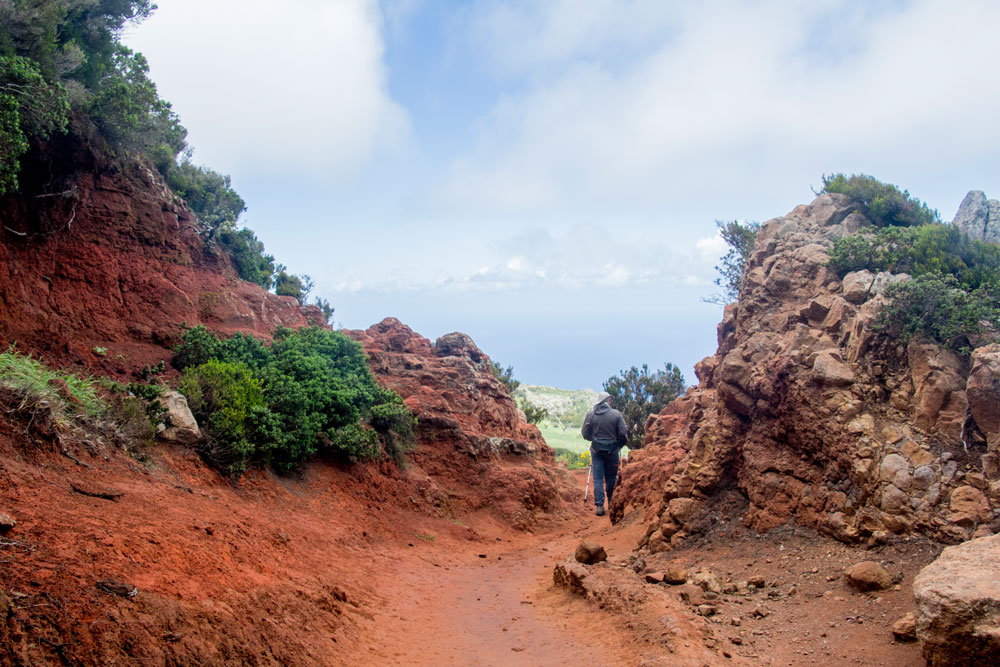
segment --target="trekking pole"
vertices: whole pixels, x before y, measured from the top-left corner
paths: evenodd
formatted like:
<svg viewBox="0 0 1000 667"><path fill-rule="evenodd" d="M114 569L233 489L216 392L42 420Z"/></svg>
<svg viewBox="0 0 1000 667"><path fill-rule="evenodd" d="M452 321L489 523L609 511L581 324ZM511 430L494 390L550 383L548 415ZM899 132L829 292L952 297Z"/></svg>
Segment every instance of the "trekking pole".
<svg viewBox="0 0 1000 667"><path fill-rule="evenodd" d="M590 482L592 478L592 470L593 466L591 465L588 470L587 484L585 488L585 492L584 501L586 502L589 494L589 490Z"/></svg>

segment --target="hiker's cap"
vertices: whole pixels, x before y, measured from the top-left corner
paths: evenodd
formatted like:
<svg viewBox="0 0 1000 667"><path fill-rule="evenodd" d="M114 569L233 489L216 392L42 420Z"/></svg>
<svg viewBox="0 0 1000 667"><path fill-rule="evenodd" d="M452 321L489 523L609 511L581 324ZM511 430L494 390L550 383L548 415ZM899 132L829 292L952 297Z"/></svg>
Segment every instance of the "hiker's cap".
<svg viewBox="0 0 1000 667"><path fill-rule="evenodd" d="M610 401L611 397L610 393L604 392L599 392L598 395L598 399L595 405L599 405L601 403Z"/></svg>

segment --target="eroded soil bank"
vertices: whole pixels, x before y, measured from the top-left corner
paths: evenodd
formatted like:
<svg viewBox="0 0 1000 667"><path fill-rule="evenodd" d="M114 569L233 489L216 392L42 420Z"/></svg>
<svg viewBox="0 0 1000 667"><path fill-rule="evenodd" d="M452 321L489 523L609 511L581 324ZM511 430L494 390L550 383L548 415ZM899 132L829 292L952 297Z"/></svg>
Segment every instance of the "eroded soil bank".
<svg viewBox="0 0 1000 667"><path fill-rule="evenodd" d="M447 517L422 501L410 471L315 464L293 479L257 472L234 485L217 477L187 450L164 448L145 466L113 451L74 452L79 464L56 451L19 447L8 432L0 435L0 484L4 511L17 518L17 527L1 538L0 662L4 664L234 665L461 664L487 665L922 664L917 646L894 643L888 625L911 607L909 585L915 572L937 552L923 543L903 542L872 551L844 546L810 532L776 531L758 538L736 522L739 507L706 538L656 558L680 563L692 572L705 566L724 581L763 577L767 586L748 595L722 595L713 601L718 613L704 618L669 585L645 583L641 572L663 564L637 562L632 550L645 529L641 516L628 516L615 528L604 518L581 514L539 525L531 532L515 531L488 510ZM609 562L588 567L601 596L580 596L553 585L552 572L584 537L604 544ZM843 567L867 559L882 560L900 580L900 591L858 594L842 583ZM116 500L84 495L77 490L123 493Z"/></svg>

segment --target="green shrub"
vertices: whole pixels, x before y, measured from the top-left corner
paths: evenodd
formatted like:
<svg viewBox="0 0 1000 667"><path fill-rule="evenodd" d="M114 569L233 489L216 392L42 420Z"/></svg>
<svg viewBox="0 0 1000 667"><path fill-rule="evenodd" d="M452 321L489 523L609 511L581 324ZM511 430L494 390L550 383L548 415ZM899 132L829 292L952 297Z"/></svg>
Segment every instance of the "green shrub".
<svg viewBox="0 0 1000 667"><path fill-rule="evenodd" d="M278 265L276 269L277 273L275 279L275 293L280 296L291 296L297 299L300 305L305 305L308 297L314 287L314 284L309 275L294 275L287 273L286 268L282 265Z"/></svg>
<svg viewBox="0 0 1000 667"><path fill-rule="evenodd" d="M556 447L554 450L556 460L562 462L571 470L585 468L591 466L591 455L589 449L582 452L576 452L569 449Z"/></svg>
<svg viewBox="0 0 1000 667"><path fill-rule="evenodd" d="M527 423L536 425L549 416L549 411L546 409L532 405L525 400L521 400L519 404L520 409L524 412Z"/></svg>
<svg viewBox="0 0 1000 667"><path fill-rule="evenodd" d="M398 394L382 389L377 403L370 408L368 422L374 430L381 438L386 454L398 464L403 464L405 460L405 453L413 448L415 441L415 429L417 421Z"/></svg>
<svg viewBox="0 0 1000 667"><path fill-rule="evenodd" d="M916 199L911 197L907 191L900 191L897 186L883 183L872 177L864 174L845 176L842 172L828 176L822 175L823 187L821 192L844 194L869 218L876 227L895 226L916 226L940 221L938 212Z"/></svg>
<svg viewBox="0 0 1000 667"><path fill-rule="evenodd" d="M888 302L881 310L873 328L876 332L897 337L904 345L914 338L922 337L959 351L968 353L974 347L996 338L1000 327L1000 290L997 283L987 284L973 290L962 289L959 283L953 276L929 273L906 282L890 285L885 292Z"/></svg>
<svg viewBox="0 0 1000 667"><path fill-rule="evenodd" d="M218 235L219 243L229 254L236 270L241 279L257 284L266 289L273 287L275 282L275 264L273 256L265 252L263 243L259 241L254 233L246 227L238 230L230 229L221 230Z"/></svg>
<svg viewBox="0 0 1000 667"><path fill-rule="evenodd" d="M917 276L928 274L952 275L963 288L975 289L1000 277L1000 246L971 239L955 226L940 224L930 224L916 227L879 229L871 233L851 235L836 240L830 254L830 267L842 277L848 272L860 270L902 272Z"/></svg>
<svg viewBox="0 0 1000 667"><path fill-rule="evenodd" d="M257 414L257 431L246 441L255 446L247 455L281 470L291 469L317 453L350 460L378 456L380 435L388 455L397 460L412 442L413 418L400 398L393 392L379 388L372 377L361 345L340 333L319 327L305 327L298 330L278 329L270 346L252 337L239 334L225 340L218 339L201 326L186 331L176 351L174 365L182 369L201 368L210 361L239 365L259 383L267 414Z"/></svg>
<svg viewBox="0 0 1000 667"><path fill-rule="evenodd" d="M761 223L754 221L749 222L736 220L725 222L716 220L716 224L719 234L730 248L721 259L721 264L716 266L716 271L721 275L713 282L718 286L723 288L723 292L709 297L705 301L722 305L738 301L745 265L753 250L757 233Z"/></svg>
<svg viewBox="0 0 1000 667"><path fill-rule="evenodd" d="M245 471L247 463L258 453L259 420L268 421L268 409L260 382L246 365L238 362L226 362L213 359L184 371L178 388L186 397L191 410L209 441L207 456L218 467L231 474Z"/></svg>

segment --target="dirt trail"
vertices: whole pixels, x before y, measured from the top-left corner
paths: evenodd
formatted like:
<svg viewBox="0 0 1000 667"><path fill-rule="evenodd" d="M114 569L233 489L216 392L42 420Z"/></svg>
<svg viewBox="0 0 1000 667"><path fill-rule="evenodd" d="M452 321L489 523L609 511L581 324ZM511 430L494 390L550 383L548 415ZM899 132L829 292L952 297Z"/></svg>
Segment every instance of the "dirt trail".
<svg viewBox="0 0 1000 667"><path fill-rule="evenodd" d="M583 520L572 520L539 534L513 534L498 524L480 528L480 539L463 544L416 537L412 547L405 545L386 560L395 564L378 578L375 588L377 610L362 630L363 636L349 662L409 665L451 664L474 665L636 665L640 659L640 648L618 621L593 605L552 585L553 566L567 557L584 537L604 543L612 561L626 556L639 528L613 531L606 517L589 517Z"/></svg>

